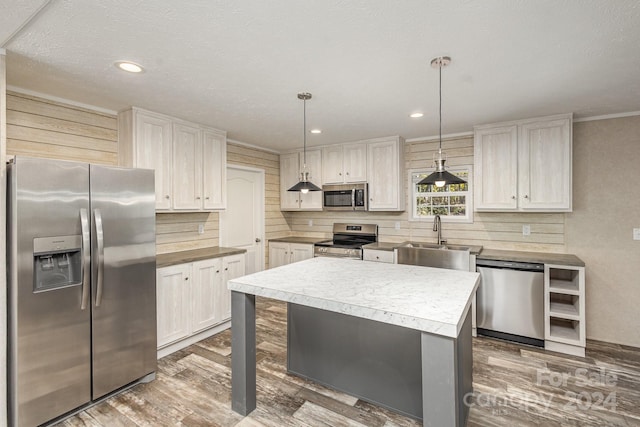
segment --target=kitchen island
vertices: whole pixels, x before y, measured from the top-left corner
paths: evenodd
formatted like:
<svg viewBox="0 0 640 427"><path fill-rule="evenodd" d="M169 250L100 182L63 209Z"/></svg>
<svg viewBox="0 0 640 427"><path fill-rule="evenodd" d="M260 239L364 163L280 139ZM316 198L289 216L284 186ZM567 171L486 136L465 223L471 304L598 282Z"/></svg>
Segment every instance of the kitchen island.
<svg viewBox="0 0 640 427"><path fill-rule="evenodd" d="M468 412L463 396L471 391L472 356L470 303L479 283L479 275L474 273L414 266L329 258L314 258L231 280L228 286L232 293L232 409L245 416L256 408L255 295L288 302L288 367L289 371L423 420L423 425L464 426Z"/></svg>

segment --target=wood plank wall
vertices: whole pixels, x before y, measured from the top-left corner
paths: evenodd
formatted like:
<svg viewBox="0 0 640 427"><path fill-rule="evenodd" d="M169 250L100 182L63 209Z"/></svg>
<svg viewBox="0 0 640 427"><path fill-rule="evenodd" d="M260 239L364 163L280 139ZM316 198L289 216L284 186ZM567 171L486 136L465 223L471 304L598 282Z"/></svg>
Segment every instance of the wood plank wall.
<svg viewBox="0 0 640 427"><path fill-rule="evenodd" d="M87 162L111 165L116 165L118 156L117 116L14 92L7 92L7 154Z"/></svg>
<svg viewBox="0 0 640 427"><path fill-rule="evenodd" d="M443 223L442 236L450 243L465 243L481 245L487 248L508 250L541 251L560 253L566 252L565 241L565 213L482 213L474 212L474 222L469 224ZM408 221L409 212L388 213L360 212L286 212L285 217L294 235L330 237L333 222L376 223L379 227L379 237L380 241L401 242L406 240L427 241L436 241L436 233L432 231L432 222ZM414 141L405 143L405 186L408 202L410 193L408 189L408 171L433 165L433 155L438 147L438 141ZM473 165L473 136L443 140L443 150L448 156L447 165ZM522 227L525 223L531 226L531 236L522 236ZM313 226L308 225L309 220L313 220ZM396 230L396 223L400 224L400 229Z"/></svg>

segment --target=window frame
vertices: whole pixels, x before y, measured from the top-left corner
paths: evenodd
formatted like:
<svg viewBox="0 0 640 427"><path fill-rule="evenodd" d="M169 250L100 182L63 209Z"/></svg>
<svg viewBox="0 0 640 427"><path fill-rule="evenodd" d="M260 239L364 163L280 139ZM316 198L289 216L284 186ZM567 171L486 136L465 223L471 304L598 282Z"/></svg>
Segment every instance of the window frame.
<svg viewBox="0 0 640 427"><path fill-rule="evenodd" d="M465 196L466 216L457 216L441 215L441 222L458 223L473 223L474 219L473 198L474 198L473 189L473 165L467 165L449 166L445 169L451 173L462 171L467 171L468 175L467 186L467 191L456 193ZM416 168L408 170L408 187L409 205L410 209L408 215L408 220L412 222L433 222L435 215L423 216L416 216L417 198L419 194L425 194L416 192L417 185L414 184L413 177L416 174L424 174L426 176L436 170L433 166L428 168ZM450 195L455 193L444 193Z"/></svg>

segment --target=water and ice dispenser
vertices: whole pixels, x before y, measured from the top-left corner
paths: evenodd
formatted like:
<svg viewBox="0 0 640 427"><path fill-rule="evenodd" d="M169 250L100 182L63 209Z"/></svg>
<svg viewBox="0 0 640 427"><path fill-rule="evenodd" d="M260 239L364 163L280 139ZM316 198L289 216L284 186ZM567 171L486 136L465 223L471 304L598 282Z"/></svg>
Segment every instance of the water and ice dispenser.
<svg viewBox="0 0 640 427"><path fill-rule="evenodd" d="M80 285L82 281L82 240L81 235L74 235L70 236L62 236L34 238L33 264L34 268L34 292L50 290L71 286Z"/></svg>

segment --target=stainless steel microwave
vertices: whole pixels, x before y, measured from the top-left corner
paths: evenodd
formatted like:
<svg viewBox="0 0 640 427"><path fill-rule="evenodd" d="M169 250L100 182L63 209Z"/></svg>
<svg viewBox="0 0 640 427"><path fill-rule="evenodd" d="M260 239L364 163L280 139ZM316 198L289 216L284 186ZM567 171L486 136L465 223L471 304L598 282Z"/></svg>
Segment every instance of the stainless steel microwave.
<svg viewBox="0 0 640 427"><path fill-rule="evenodd" d="M364 211L368 210L368 187L366 183L358 183L356 184L324 185L322 188L323 192L323 210L360 210Z"/></svg>

